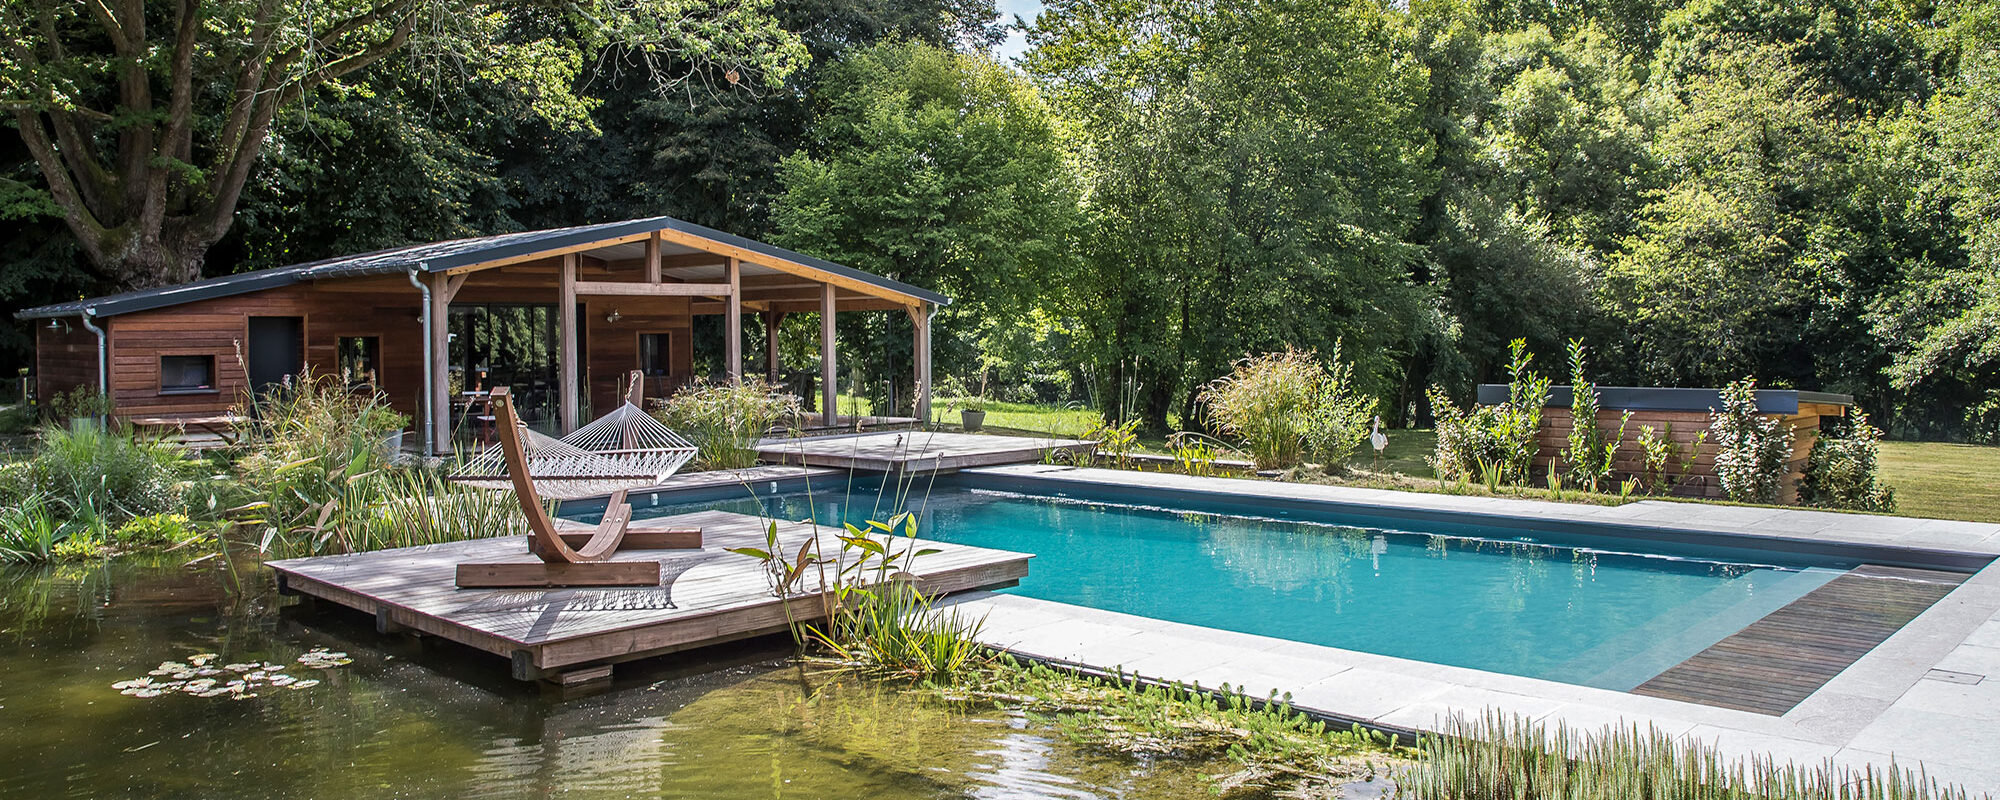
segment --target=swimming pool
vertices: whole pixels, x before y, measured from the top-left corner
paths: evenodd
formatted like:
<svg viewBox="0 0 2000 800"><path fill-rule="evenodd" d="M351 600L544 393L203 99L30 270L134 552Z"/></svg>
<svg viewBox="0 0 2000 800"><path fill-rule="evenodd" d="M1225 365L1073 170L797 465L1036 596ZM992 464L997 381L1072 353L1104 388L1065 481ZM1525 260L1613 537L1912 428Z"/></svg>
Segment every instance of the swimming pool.
<svg viewBox="0 0 2000 800"><path fill-rule="evenodd" d="M951 478L912 488L900 505L921 512L921 537L1035 554L1029 576L1009 593L1190 624L1385 655L1627 691L1835 578L1856 562L1775 551L1619 541L1566 530L1527 531L1448 522L1394 523L1252 503L1149 499L1106 492L1057 494L994 490ZM877 485L841 482L813 493L781 492L753 498L742 488L732 497L640 509L640 516L661 516L700 508L824 522L882 517L899 504Z"/></svg>

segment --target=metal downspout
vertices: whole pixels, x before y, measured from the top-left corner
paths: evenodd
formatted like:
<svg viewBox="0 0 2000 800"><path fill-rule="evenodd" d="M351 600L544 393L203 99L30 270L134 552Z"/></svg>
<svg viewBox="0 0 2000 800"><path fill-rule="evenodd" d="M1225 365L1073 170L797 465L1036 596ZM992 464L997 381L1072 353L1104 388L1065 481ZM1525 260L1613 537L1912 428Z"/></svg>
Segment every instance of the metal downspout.
<svg viewBox="0 0 2000 800"><path fill-rule="evenodd" d="M427 271L426 263L420 263L417 268L412 268L407 274L409 281L422 293L422 329L424 358L422 370L424 395L419 407L422 411L423 420L420 439L424 456L428 457L436 452L435 444L435 409L431 408L435 401L434 377L432 367L434 356L433 351L433 309L431 288L418 277L420 270Z"/></svg>
<svg viewBox="0 0 2000 800"><path fill-rule="evenodd" d="M99 392L105 399L107 418L109 413L109 400L111 396L108 380L108 342L106 332L92 321L95 316L95 306L85 308L80 316L83 326L94 334L97 340L97 375L99 382Z"/></svg>

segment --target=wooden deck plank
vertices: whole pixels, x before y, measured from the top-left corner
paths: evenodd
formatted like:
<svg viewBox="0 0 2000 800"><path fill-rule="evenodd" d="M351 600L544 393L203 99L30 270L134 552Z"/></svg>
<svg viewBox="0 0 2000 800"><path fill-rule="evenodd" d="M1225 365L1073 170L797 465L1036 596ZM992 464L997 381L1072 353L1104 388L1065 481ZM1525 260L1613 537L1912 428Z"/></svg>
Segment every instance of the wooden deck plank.
<svg viewBox="0 0 2000 800"><path fill-rule="evenodd" d="M390 623L510 657L523 650L539 670L619 661L779 630L787 623L785 610L771 590L759 561L724 551L725 547L764 546L766 519L721 512L701 512L647 521L650 525L703 528L701 549L620 551L614 561L658 561L663 579L657 588L457 589L452 582L460 562L532 562L523 537L477 540L347 555L270 561L290 589L373 614ZM1008 584L1026 575L1030 555L928 540L898 540L940 551L917 560L911 569L928 591L950 592ZM779 522L780 547L792 553L815 534L808 524ZM818 619L822 606L814 596L795 599L793 618ZM818 533L824 553L839 551L833 528L822 525Z"/></svg>
<svg viewBox="0 0 2000 800"><path fill-rule="evenodd" d="M1872 565L1855 568L1640 685L1633 693L1777 716L1784 714L1955 588L1968 577L1963 573Z"/></svg>

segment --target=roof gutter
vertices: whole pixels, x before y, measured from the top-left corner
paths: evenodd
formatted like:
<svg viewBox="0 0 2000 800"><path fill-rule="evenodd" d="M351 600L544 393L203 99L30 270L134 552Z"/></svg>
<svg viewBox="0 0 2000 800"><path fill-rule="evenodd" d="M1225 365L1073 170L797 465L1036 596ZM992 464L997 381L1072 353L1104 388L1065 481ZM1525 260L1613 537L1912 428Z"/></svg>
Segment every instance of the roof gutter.
<svg viewBox="0 0 2000 800"><path fill-rule="evenodd" d="M434 357L433 308L431 287L419 278L419 273L428 271L425 263L421 262L406 272L409 282L422 293L422 329L424 357L421 368L424 392L422 402L417 405L423 416L420 439L423 454L426 458L438 451L434 446L436 434L435 427L436 409L430 408L436 398L433 369Z"/></svg>
<svg viewBox="0 0 2000 800"><path fill-rule="evenodd" d="M95 335L97 340L97 372L99 393L106 399L106 410L109 411L109 399L111 395L108 380L108 343L106 331L92 322L96 315L96 306L84 308L79 316L84 327Z"/></svg>

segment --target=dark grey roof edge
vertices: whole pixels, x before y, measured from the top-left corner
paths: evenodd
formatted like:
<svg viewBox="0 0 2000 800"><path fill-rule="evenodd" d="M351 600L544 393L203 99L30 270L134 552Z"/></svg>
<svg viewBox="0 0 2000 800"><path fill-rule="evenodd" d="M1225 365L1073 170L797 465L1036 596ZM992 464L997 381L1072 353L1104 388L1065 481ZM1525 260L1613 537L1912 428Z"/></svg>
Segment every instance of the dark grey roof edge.
<svg viewBox="0 0 2000 800"><path fill-rule="evenodd" d="M434 272L485 262L516 257L662 229L670 229L828 272L944 306L952 301L945 295L885 277L674 218L662 217L410 245L219 277L164 288L139 290L24 309L15 313L17 320L75 316L90 312L101 318L286 286L314 279L390 274L416 268ZM454 243L470 245L464 249L426 258L423 251ZM483 239L498 239L497 243L482 247L475 244ZM394 253L408 251L408 257L394 258Z"/></svg>
<svg viewBox="0 0 2000 800"><path fill-rule="evenodd" d="M1599 404L1603 409L1707 412L1722 407L1721 391L1714 388L1635 387L1598 386ZM1812 403L1851 406L1855 403L1852 395L1781 389L1761 389L1756 392L1759 411L1772 414L1796 414L1801 403ZM1504 402L1509 398L1509 386L1505 384L1482 384L1478 387L1477 402L1490 406ZM1570 385L1551 386L1547 407L1568 408L1573 400Z"/></svg>

